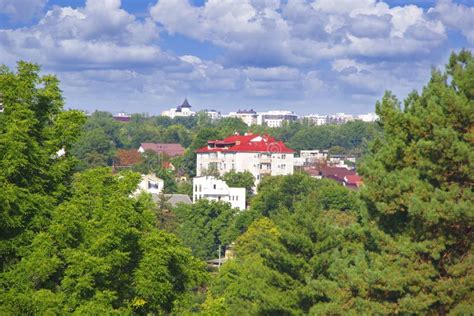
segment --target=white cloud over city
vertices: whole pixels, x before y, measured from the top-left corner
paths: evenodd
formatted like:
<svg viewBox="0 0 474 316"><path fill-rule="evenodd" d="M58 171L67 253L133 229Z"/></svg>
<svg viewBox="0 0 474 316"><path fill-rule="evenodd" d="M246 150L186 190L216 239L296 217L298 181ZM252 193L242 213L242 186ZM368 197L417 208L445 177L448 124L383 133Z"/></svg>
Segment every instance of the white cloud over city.
<svg viewBox="0 0 474 316"><path fill-rule="evenodd" d="M61 80L68 106L98 110L159 113L163 109L174 106L186 95L196 108L217 108L225 111L248 107L267 109L287 108L302 113L325 113L337 111L359 113L372 111L375 102L388 88L402 97L415 88L419 89L429 77L431 66L442 67L451 51L474 46L474 7L450 0L434 1L430 7L420 7L416 3L399 6L377 0L317 0L313 1L297 0L209 0L200 5L184 0L159 0L137 9L140 15L127 11L119 0L89 0L77 7L30 0L0 0L0 18L8 19L8 23L0 24L0 61L12 67L19 58L42 64L44 71L56 73Z"/></svg>

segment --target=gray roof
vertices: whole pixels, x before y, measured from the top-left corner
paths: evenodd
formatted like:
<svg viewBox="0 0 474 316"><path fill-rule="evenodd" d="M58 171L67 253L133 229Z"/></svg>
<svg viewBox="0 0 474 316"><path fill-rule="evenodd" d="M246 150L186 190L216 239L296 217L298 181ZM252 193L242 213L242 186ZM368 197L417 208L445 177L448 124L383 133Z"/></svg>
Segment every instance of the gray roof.
<svg viewBox="0 0 474 316"><path fill-rule="evenodd" d="M192 204L192 202L188 195L184 194L165 194L165 197L168 198L168 202L174 207L178 204L181 203L188 204ZM155 194L152 195L153 201L157 203L159 200L159 195Z"/></svg>

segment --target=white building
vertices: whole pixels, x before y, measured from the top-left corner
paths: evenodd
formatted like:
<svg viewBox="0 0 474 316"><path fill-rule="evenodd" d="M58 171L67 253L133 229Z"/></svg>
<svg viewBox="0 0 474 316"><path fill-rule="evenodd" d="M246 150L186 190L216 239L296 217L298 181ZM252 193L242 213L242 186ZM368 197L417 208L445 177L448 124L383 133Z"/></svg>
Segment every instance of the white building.
<svg viewBox="0 0 474 316"><path fill-rule="evenodd" d="M136 191L135 190L134 195L138 195L139 193L144 192L152 194L160 194L164 187L164 181L153 174L150 174L146 175L142 175L141 180Z"/></svg>
<svg viewBox="0 0 474 316"><path fill-rule="evenodd" d="M300 157L305 158L306 162L313 162L320 161L324 161L328 159L328 150L301 150L300 153Z"/></svg>
<svg viewBox="0 0 474 316"><path fill-rule="evenodd" d="M221 175L232 170L239 172L250 171L255 178L255 186L261 181L262 177L269 175L286 175L293 174L294 168L294 151L288 148L283 142L274 140L276 139L267 135L246 134L244 135L234 135L222 140L209 140L208 145L197 150L197 168L196 172L197 176L202 176L207 171L211 169L216 171Z"/></svg>
<svg viewBox="0 0 474 316"><path fill-rule="evenodd" d="M288 111L270 111L266 112L262 112L258 113L257 120L257 124L260 125L266 125L273 128L274 127L280 127L282 126L284 121L290 122L291 121L295 121L299 118L298 117L294 112Z"/></svg>
<svg viewBox="0 0 474 316"><path fill-rule="evenodd" d="M342 113L337 113L333 115L329 115L327 118L327 123L330 124L341 124L346 123L350 121L353 121L354 119L353 115Z"/></svg>
<svg viewBox="0 0 474 316"><path fill-rule="evenodd" d="M368 114L364 114L358 115L356 119L366 122L375 122L379 118L377 114L375 113L366 113Z"/></svg>
<svg viewBox="0 0 474 316"><path fill-rule="evenodd" d="M305 118L311 123L315 125L319 126L327 124L328 118L329 117L321 115L315 114L311 114L304 117Z"/></svg>
<svg viewBox="0 0 474 316"><path fill-rule="evenodd" d="M249 126L251 126L257 124L257 120L258 114L252 109L248 110L239 110L236 112L229 112L228 116L226 117L231 117L240 118L243 122Z"/></svg>
<svg viewBox="0 0 474 316"><path fill-rule="evenodd" d="M191 111L191 106L188 102L187 98L185 98L182 105L178 106L177 108L173 108L162 112L162 116L167 116L171 118L180 117L185 117L194 116L196 112Z"/></svg>
<svg viewBox="0 0 474 316"><path fill-rule="evenodd" d="M211 120L217 120L221 118L221 113L218 111L211 109L205 109L200 112L206 113Z"/></svg>
<svg viewBox="0 0 474 316"><path fill-rule="evenodd" d="M241 210L245 210L246 204L246 188L236 188L228 186L225 181L217 179L211 176L193 177L193 203L194 203L201 199L205 199L213 201L221 201L225 202L230 203L233 208L237 208Z"/></svg>

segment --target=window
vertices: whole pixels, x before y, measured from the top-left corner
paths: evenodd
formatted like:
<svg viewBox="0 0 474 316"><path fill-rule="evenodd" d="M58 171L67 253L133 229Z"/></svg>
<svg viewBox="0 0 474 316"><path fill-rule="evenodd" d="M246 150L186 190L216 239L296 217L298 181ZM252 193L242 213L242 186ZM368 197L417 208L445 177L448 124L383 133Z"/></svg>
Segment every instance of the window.
<svg viewBox="0 0 474 316"><path fill-rule="evenodd" d="M286 159L286 155L284 154L282 154L281 157L282 159Z"/></svg>
<svg viewBox="0 0 474 316"><path fill-rule="evenodd" d="M213 187L213 189L216 189L216 184L214 184Z"/></svg>
<svg viewBox="0 0 474 316"><path fill-rule="evenodd" d="M203 191L202 190L202 187L200 183L199 188L199 192Z"/></svg>
<svg viewBox="0 0 474 316"><path fill-rule="evenodd" d="M236 200L237 202L238 200L238 196L235 196Z"/></svg>

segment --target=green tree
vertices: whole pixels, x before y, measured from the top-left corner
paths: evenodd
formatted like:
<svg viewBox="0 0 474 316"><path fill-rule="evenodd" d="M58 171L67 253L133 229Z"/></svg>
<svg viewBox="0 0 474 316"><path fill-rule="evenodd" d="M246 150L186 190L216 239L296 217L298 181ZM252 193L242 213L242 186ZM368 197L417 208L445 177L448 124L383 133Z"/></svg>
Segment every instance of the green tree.
<svg viewBox="0 0 474 316"><path fill-rule="evenodd" d="M133 312L144 314L162 314L171 312L176 304L186 298L190 290L201 282L205 276L202 263L192 257L189 250L183 247L176 237L155 229L155 220L149 195L143 194L135 198L131 196L139 181L139 174L125 173L113 176L107 168L89 170L76 176L71 198L53 210L51 223L46 231L37 234L22 260L2 275L0 298L0 314L57 314L72 313L129 314Z"/></svg>
<svg viewBox="0 0 474 316"><path fill-rule="evenodd" d="M244 187L246 190L246 195L248 199L252 194L253 196L253 190L255 179L253 175L249 171L239 172L232 170L232 171L225 173L222 177L222 178L226 183L228 186L233 187Z"/></svg>
<svg viewBox="0 0 474 316"><path fill-rule="evenodd" d="M384 238L376 244L379 249L377 258L381 263L381 272L375 295L385 294L379 300L390 302L391 311L410 314L470 314L473 309L473 290L472 268L474 264L472 253L473 241L472 228L474 223L473 169L473 135L474 109L473 88L474 60L470 52L462 51L458 54L452 54L445 72L434 70L430 81L421 94L413 93L406 99L403 110L393 94L386 93L382 101L376 105L384 135L383 140L377 141L370 149L370 154L360 167L367 184L362 194L367 203L369 216L375 223L377 232ZM390 276L396 270L396 277Z"/></svg>
<svg viewBox="0 0 474 316"><path fill-rule="evenodd" d="M0 125L0 255L2 269L6 269L9 265L20 257L24 247L30 243L34 235L43 230L48 224L50 210L67 196L75 161L69 154L71 146L76 139L84 120L84 115L77 111L62 111L63 101L57 78L51 75L39 76L40 66L24 62L19 62L15 73L4 66L0 67L0 91L4 108ZM62 156L57 154L62 148L67 153Z"/></svg>
<svg viewBox="0 0 474 316"><path fill-rule="evenodd" d="M183 240L184 244L192 249L194 255L203 259L212 259L217 257L219 245L226 245L232 241L226 239L227 235L226 232L233 217L238 211L237 209L232 209L229 203L209 201L203 199L192 205L181 205L174 208L173 211L175 213L178 224L177 235Z"/></svg>

